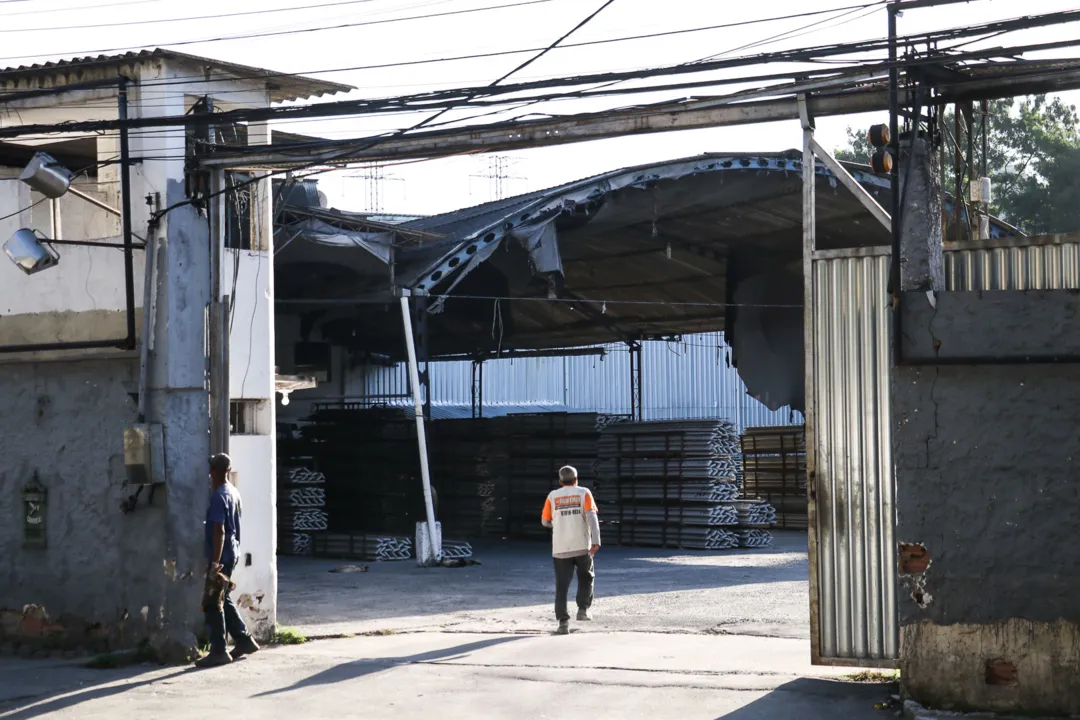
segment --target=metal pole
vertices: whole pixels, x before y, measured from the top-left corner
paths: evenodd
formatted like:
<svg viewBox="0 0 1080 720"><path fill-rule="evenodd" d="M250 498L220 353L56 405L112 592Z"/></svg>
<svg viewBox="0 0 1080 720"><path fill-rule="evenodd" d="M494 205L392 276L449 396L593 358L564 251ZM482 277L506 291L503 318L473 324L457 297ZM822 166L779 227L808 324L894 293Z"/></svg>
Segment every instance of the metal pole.
<svg viewBox="0 0 1080 720"><path fill-rule="evenodd" d="M417 558L422 564L437 561L441 555L441 546L436 546L436 527L430 480L424 417L424 405L420 391L420 382L409 300L408 296L403 295L400 299L400 303L408 360L417 430L417 438L428 530L428 536L434 551L434 558Z"/></svg>
<svg viewBox="0 0 1080 720"><path fill-rule="evenodd" d="M902 220L901 191L899 180L900 145L899 138L899 78L897 38L897 8L891 4L888 9L888 29L889 47L888 54L890 66L888 99L889 111L890 145L893 161L890 177L892 191L891 214L892 245L890 269L890 282L894 300L893 337L893 354L894 364L900 365L902 360L901 341L902 335L900 305L902 296L900 263L901 259L901 240Z"/></svg>
<svg viewBox="0 0 1080 720"><path fill-rule="evenodd" d="M62 239L62 227L60 205L60 201L57 197L50 200L51 224L51 237L54 242Z"/></svg>
<svg viewBox="0 0 1080 720"><path fill-rule="evenodd" d="M130 172L131 168L129 134L126 124L121 126L120 133L121 212L124 249L125 286L127 305L127 327L128 349L134 349L136 342L135 300L134 279L132 221L131 212L132 202ZM118 116L121 121L128 120L128 95L126 78L120 78L118 90Z"/></svg>
<svg viewBox="0 0 1080 720"><path fill-rule="evenodd" d="M816 485L816 460L815 429L816 417L815 394L814 295L813 254L816 248L816 170L814 150L814 130L805 97L800 97L800 113L803 127L802 250L802 262L804 293L804 409L808 523L808 553L810 588L809 598L810 604L811 658L815 665L822 655L821 630L820 580L818 567ZM892 218L895 225L895 203Z"/></svg>
<svg viewBox="0 0 1080 720"><path fill-rule="evenodd" d="M645 422L645 387L644 376L642 370L642 362L645 358L645 352L642 347L642 343L638 342L637 345L637 418L638 422Z"/></svg>
<svg viewBox="0 0 1080 720"><path fill-rule="evenodd" d="M961 108L958 102L954 107L955 142L954 161L954 211L955 215L954 240L959 242L962 238L961 234L963 202L962 181L962 166L963 160L961 146Z"/></svg>
<svg viewBox="0 0 1080 720"><path fill-rule="evenodd" d="M218 413L221 419L221 437L220 442L221 452L226 453L230 452L231 418L231 382L230 378L231 336L229 324L233 299L229 294L225 294L219 303L220 313L219 322L221 326L220 335L221 340L220 353L220 368L219 373L220 385ZM233 259L238 263L238 258Z"/></svg>
<svg viewBox="0 0 1080 720"><path fill-rule="evenodd" d="M140 347L140 371L138 405L138 416L139 422L145 422L149 381L149 349L151 344L153 305L156 252L156 239L154 233L150 233L146 242L142 328L142 333Z"/></svg>

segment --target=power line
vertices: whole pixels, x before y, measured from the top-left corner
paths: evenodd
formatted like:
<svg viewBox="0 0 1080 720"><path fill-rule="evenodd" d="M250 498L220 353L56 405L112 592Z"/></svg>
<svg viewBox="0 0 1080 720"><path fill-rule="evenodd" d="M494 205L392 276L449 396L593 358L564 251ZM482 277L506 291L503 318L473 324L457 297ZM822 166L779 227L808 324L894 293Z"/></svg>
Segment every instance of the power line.
<svg viewBox="0 0 1080 720"><path fill-rule="evenodd" d="M535 56L522 63L512 70L493 82L491 86L499 85L503 81L532 64L541 58L559 45L577 31L586 25L604 10L612 4L616 0L606 0L603 5L585 18L553 43L541 51Z"/></svg>
<svg viewBox="0 0 1080 720"><path fill-rule="evenodd" d="M239 189L276 175L313 168L326 163L322 159L302 165L298 168L282 171L272 171L263 175L254 177L242 183L211 193L199 200L203 202L228 192L234 192ZM389 139L400 136L425 125L447 112L448 108L432 116L423 120L412 126L386 136L375 138L366 144L365 149L369 149ZM576 26L569 32L550 45L545 51L556 46L564 39L588 22L615 0L608 0L602 7ZM187 205L194 204L195 199L191 198L174 204L155 214L159 218L174 210ZM510 73L493 82L491 88L518 70L516 69ZM354 151L350 150L343 151L342 158Z"/></svg>
<svg viewBox="0 0 1080 720"><path fill-rule="evenodd" d="M42 198L28 206L15 211L7 215L0 217L0 221L2 221L16 217L21 214L30 210L44 202L49 198L43 196Z"/></svg>
<svg viewBox="0 0 1080 720"><path fill-rule="evenodd" d="M65 12L77 12L87 10L97 10L105 8L128 6L164 2L167 0L126 0L122 2L101 3L92 5L58 8L35 9L35 10L16 12L4 12L5 19L17 16L51 14Z"/></svg>
<svg viewBox="0 0 1080 720"><path fill-rule="evenodd" d="M826 45L741 56L724 60L679 65L679 72L694 73L775 62L808 62L824 57L886 50L889 46L886 37L847 43ZM1010 32L1080 20L1080 10L1071 10L1036 16L1027 16L975 26L935 31L900 37L898 41L904 44L921 44L1002 32ZM375 64L314 72L338 72L383 69L506 56L540 51L544 48L525 48L519 49ZM679 33L696 32L804 16L797 15L700 28L563 44L558 48L566 49L653 38ZM578 84L608 82L642 77L639 71L605 73L556 79L563 84ZM540 85L515 85L515 91L551 86L554 81L542 81ZM875 2L852 7L854 9L866 9L879 4ZM157 84L181 84L173 81L163 81ZM271 78L274 74L257 76Z"/></svg>
<svg viewBox="0 0 1080 720"><path fill-rule="evenodd" d="M304 76L383 69L416 65L505 56L539 51L544 48L525 48L521 49L397 62L304 71L295 73L263 73L246 77L238 75L218 80L213 79L207 80L201 75L183 76L166 80L141 83L140 88L211 82L230 82L243 79L299 78ZM850 10L860 10L876 6L881 2L872 2L820 11L813 11L676 30L641 34L573 43L560 44L559 49L575 48L682 35L686 34L742 27L793 19L799 19ZM0 59L2 61L38 56L26 56ZM5 74L15 71L0 71L0 79Z"/></svg>
<svg viewBox="0 0 1080 720"><path fill-rule="evenodd" d="M691 301L658 301L614 299L529 297L478 295L429 294L429 298L440 300L508 301L577 304L618 305L635 306L696 307L727 308L774 308L799 309L804 308L802 304L729 303L721 302ZM289 300L283 300L284 304L288 304Z"/></svg>
<svg viewBox="0 0 1080 720"><path fill-rule="evenodd" d="M849 8L839 8L834 11L842 14L813 23L803 28L784 32L716 54L703 58L696 62L704 62L745 50L751 49L782 40L814 33L822 30L821 26L870 8L872 12L887 4L888 0L881 0L877 2ZM866 15L861 16L844 21L841 25L860 19Z"/></svg>
<svg viewBox="0 0 1080 720"><path fill-rule="evenodd" d="M24 28L6 28L0 29L0 33L21 33L92 29L110 27L136 26L202 20L217 20L226 18L298 11L374 2L377 0L338 0L340 1L304 6L298 6L231 13L177 18L152 19L146 20L63 26Z"/></svg>
<svg viewBox="0 0 1080 720"><path fill-rule="evenodd" d="M211 38L163 43L146 43L142 45L111 48L70 51L71 55L88 55L129 51L141 49L148 45L157 45L168 48L181 46L237 40L287 36L376 25L477 13L553 2L556 0L519 0L508 4L481 7L379 20L374 20L328 26L223 36ZM21 60L44 57L40 54L4 57L0 61Z"/></svg>
<svg viewBox="0 0 1080 720"><path fill-rule="evenodd" d="M375 100L343 101L302 106L246 109L216 114L212 122L236 122L298 117L324 117L406 110L423 111L438 107L460 105L464 98L514 93L537 89L649 78L669 75L688 74L768 63L785 63L807 62L830 56L868 52L886 47L888 40L876 39L850 43L754 54L712 62L656 68L646 71L612 72L492 87L466 88ZM209 123L211 117L165 116L125 120L90 121L37 125L14 126L0 130L0 136L10 137L46 132L79 132L127 128L170 127ZM981 35L988 32L1011 31L1080 20L1080 10L1048 14L976 26L901 37L900 41L906 44L921 44ZM919 57L898 62L897 67L925 63L1002 56L1026 50L1047 49L1047 44L952 55ZM1074 39L1048 44L1059 48L1077 44ZM792 72L793 77L808 74L804 72ZM752 76L743 80L751 82L756 78Z"/></svg>

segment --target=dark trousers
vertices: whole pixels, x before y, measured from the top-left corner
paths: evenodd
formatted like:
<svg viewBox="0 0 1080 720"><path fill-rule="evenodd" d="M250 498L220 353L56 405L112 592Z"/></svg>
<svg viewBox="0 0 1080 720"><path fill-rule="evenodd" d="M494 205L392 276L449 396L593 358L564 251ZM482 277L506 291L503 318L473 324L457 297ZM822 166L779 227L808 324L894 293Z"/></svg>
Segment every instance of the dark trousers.
<svg viewBox="0 0 1080 720"><path fill-rule="evenodd" d="M594 596L594 581L595 575L592 555L586 554L577 557L569 558L554 558L554 564L556 580L556 589L555 610L557 618L560 622L570 619L567 606L567 599L572 578L576 568L578 585L576 601L579 609L590 609Z"/></svg>
<svg viewBox="0 0 1080 720"><path fill-rule="evenodd" d="M226 632L236 641L249 636L248 630L231 596L231 591L227 589L224 594L222 610L212 609L204 612L205 621L209 633L212 653L225 653L227 643ZM236 566L234 562L223 567L221 571L225 576L230 578Z"/></svg>

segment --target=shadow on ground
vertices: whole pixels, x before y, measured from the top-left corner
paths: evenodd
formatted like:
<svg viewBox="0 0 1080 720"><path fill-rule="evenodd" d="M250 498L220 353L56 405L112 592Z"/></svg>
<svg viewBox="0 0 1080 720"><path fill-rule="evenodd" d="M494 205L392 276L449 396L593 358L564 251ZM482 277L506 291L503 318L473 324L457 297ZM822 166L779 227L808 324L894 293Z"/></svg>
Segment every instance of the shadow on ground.
<svg viewBox="0 0 1080 720"><path fill-rule="evenodd" d="M141 665L115 670L101 670L79 669L73 674L67 674L68 680L62 685L56 685L56 668L43 664L28 664L21 671L5 673L1 681L7 687L22 687L25 694L17 695L8 692L5 699L0 699L0 719L5 720L25 720L42 717L89 702L106 698L158 683L172 681L194 670L190 667L180 669L165 675L158 675L142 680L136 679L145 674L162 670L158 665Z"/></svg>
<svg viewBox="0 0 1080 720"><path fill-rule="evenodd" d="M254 695L255 698L270 696L320 685L329 685L346 682L368 675L380 672L404 665L463 659L473 652L494 646L523 639L522 637L498 637L408 656L384 658L366 658L343 663L327 669L287 687L277 689Z"/></svg>
<svg viewBox="0 0 1080 720"><path fill-rule="evenodd" d="M820 679L802 678L781 685L767 695L738 709L721 716L718 720L835 720L839 718L857 720L894 717L895 709L878 710L875 706L888 701L890 696L898 691L895 684L859 683Z"/></svg>
<svg viewBox="0 0 1080 720"><path fill-rule="evenodd" d="M279 557L278 619L284 624L304 626L516 608L550 604L553 594L553 574L549 547L541 542L476 543L474 550L481 565L455 569L441 568L420 569L412 562L368 563L368 573L336 574L329 570L353 561ZM597 597L603 600L658 593L690 593L698 591L738 592L738 587L762 584L787 584L769 592L775 602L804 607L808 571L805 533L780 531L772 549L711 552L604 547L597 556ZM756 618L761 608L747 609L740 619ZM727 596L717 606L733 606ZM784 593L798 597L783 598Z"/></svg>

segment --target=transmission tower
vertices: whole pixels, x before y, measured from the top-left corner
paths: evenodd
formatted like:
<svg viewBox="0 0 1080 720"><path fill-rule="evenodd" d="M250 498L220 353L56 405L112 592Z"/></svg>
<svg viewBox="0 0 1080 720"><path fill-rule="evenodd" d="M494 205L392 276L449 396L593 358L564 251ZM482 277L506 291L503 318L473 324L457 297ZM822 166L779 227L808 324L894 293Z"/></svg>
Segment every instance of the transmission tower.
<svg viewBox="0 0 1080 720"><path fill-rule="evenodd" d="M357 172L344 175L349 179L359 179L364 181L365 189L365 212L374 213L380 213L384 211L383 198L385 181L405 182L399 176L387 173L384 166L378 163L365 166Z"/></svg>
<svg viewBox="0 0 1080 720"><path fill-rule="evenodd" d="M522 176L513 176L509 174L509 168L519 162L520 158L497 155L490 155L486 158L487 164L486 172L475 174L470 177L488 179L490 183L491 200L500 200L507 196L507 180L527 180Z"/></svg>

